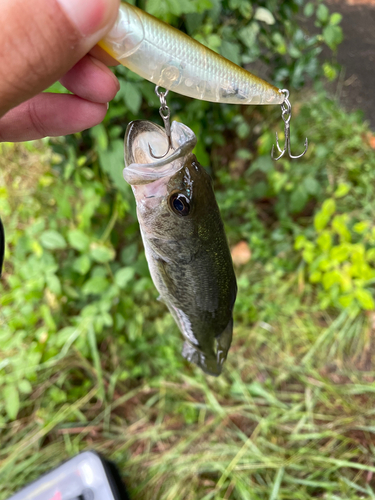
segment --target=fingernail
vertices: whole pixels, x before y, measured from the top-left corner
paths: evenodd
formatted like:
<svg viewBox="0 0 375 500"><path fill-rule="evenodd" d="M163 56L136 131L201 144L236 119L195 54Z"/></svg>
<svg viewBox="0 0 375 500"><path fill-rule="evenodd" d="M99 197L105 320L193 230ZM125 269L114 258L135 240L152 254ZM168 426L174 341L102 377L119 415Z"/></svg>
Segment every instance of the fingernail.
<svg viewBox="0 0 375 500"><path fill-rule="evenodd" d="M119 0L57 0L64 12L80 32L82 35L86 36L91 35L101 30L107 26L110 27L116 19L119 7Z"/></svg>

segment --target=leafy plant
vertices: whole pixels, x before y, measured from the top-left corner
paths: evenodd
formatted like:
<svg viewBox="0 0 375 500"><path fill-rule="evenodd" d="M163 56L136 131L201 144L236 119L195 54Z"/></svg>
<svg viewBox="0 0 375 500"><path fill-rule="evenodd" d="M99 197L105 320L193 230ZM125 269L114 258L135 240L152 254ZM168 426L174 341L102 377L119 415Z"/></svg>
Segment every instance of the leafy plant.
<svg viewBox="0 0 375 500"><path fill-rule="evenodd" d="M349 310L352 314L356 315L359 309L373 310L375 306L373 296L369 287L374 284L375 272L374 262L375 258L375 228L370 220L361 220L355 214L337 213L335 198L326 199L321 208L315 215L314 222L316 233L315 237L312 241L301 235L296 238L295 248L302 251L303 260L307 265L307 269L310 282L320 284L324 288L319 291L320 304L323 309L329 306L342 307ZM346 184L340 184L335 193L335 197L340 198L349 191L350 186Z"/></svg>
<svg viewBox="0 0 375 500"><path fill-rule="evenodd" d="M275 137L274 110L220 106L175 96L169 102L173 117L192 127L200 139L196 150L199 160L209 168L231 245L244 240L252 252L250 262L237 268L239 295L236 303L234 340L221 378L208 378L180 357L181 337L165 307L159 303L147 268L136 218L133 194L123 179L123 133L129 121L136 118L158 120L158 102L151 85L123 68L116 68L122 87L102 124L85 133L28 145L0 145L0 210L7 232L6 267L0 290L0 500L61 461L87 447L94 448L116 461L136 498L213 499L326 498L374 497L372 436L374 402L372 281L373 273L375 170L372 136L359 113L347 114L324 93L302 93L293 108L292 148L298 150L307 134L311 145L308 154L298 162L283 160L275 165L268 158ZM335 65L319 67L317 56L325 42L334 50L341 37L337 15L328 13L322 2L263 0L256 4L240 0L202 2L165 0L138 3L239 63L263 62L278 85L297 87L309 78L334 75ZM296 13L313 16L318 34L306 38Z"/></svg>

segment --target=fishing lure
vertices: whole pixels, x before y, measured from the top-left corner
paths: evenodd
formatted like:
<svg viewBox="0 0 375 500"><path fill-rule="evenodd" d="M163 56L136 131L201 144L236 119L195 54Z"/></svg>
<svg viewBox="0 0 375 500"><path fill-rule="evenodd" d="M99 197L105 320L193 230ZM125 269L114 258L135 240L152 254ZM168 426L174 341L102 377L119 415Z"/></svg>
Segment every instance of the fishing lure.
<svg viewBox="0 0 375 500"><path fill-rule="evenodd" d="M299 158L307 152L308 142L306 138L304 153L293 157L290 152L290 128L291 108L288 91L279 89L254 75L204 46L194 39L136 7L122 2L116 23L99 45L124 66L158 86L192 98L214 102L233 104L280 104L284 121L285 145L281 150L277 137L277 148L281 154L275 159L272 151L272 157L276 160L280 159L287 151L292 158Z"/></svg>
<svg viewBox="0 0 375 500"><path fill-rule="evenodd" d="M213 191L211 179L203 167L201 167L192 151L196 143L196 137L188 127L175 121L171 125L169 138L164 128L147 121L137 120L128 125L125 137L125 161L124 178L131 185L136 201L139 224L151 276L156 287L178 326L185 340L181 354L189 361L195 363L207 373L215 376L219 375L231 344L233 324L232 313L237 291L236 281L231 256L219 210ZM160 155L170 141L170 156Z"/></svg>

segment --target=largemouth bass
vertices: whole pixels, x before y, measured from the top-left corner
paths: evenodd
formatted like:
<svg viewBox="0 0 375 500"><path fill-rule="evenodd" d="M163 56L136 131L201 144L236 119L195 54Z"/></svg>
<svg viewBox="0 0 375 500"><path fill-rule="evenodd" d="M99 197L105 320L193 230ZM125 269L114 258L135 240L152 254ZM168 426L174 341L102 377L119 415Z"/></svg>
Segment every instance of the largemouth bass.
<svg viewBox="0 0 375 500"><path fill-rule="evenodd" d="M283 104L285 97L281 90L254 75L211 50L187 35L138 8L125 2L120 7L116 23L99 45L120 63L144 78L160 86L177 93L197 99L232 104Z"/></svg>
<svg viewBox="0 0 375 500"><path fill-rule="evenodd" d="M125 138L125 161L124 178L132 187L137 206L137 214L150 273L156 287L176 322L185 340L181 354L189 361L195 363L207 373L216 376L220 374L231 343L233 324L232 314L237 288L231 257L218 206L214 194L211 179L192 152L197 140L194 134L187 126L177 122L172 123L171 140L174 151L161 160L155 160L152 154L158 155L164 152L168 143L165 129L148 121L134 121L128 125Z"/></svg>

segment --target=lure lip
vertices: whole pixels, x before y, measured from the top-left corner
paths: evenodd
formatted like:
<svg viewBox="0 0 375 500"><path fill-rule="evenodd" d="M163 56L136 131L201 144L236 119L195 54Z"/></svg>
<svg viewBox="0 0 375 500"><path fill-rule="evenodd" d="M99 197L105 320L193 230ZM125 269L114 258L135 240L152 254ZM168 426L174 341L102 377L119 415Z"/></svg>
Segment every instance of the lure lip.
<svg viewBox="0 0 375 500"><path fill-rule="evenodd" d="M136 120L129 123L125 134L124 149L125 167L123 171L124 179L131 185L138 185L153 182L163 177L171 176L183 167L183 163L181 159L191 152L195 147L197 140L195 135L191 129L185 125L173 120L171 127L171 139L174 150L172 153L161 159L154 159L148 152L148 148L144 147L142 151L147 156L150 161L144 162L140 162L135 158L134 149L137 145L137 141L142 133L145 134L157 133L163 141L168 139L165 130L160 126L146 120Z"/></svg>

